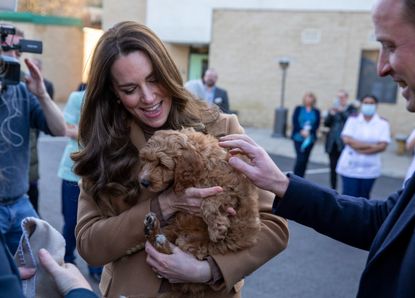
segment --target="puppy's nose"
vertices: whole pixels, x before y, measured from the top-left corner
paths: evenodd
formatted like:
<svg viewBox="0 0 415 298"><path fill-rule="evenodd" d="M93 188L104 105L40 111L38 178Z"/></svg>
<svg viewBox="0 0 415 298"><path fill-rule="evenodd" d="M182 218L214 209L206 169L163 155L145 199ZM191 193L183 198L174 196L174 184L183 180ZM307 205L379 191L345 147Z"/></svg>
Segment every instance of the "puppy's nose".
<svg viewBox="0 0 415 298"><path fill-rule="evenodd" d="M141 186L145 188L149 187L150 185L150 181L146 179L141 179L140 182Z"/></svg>

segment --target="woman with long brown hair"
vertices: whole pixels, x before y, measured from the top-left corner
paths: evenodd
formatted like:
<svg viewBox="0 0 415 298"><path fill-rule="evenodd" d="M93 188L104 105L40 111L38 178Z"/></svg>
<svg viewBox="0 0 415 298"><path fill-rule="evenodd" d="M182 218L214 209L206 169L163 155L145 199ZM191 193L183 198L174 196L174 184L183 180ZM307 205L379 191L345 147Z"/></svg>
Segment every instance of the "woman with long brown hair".
<svg viewBox="0 0 415 298"><path fill-rule="evenodd" d="M221 114L217 108L208 107L205 103L194 98L184 89L182 79L174 63L159 38L145 26L132 22L122 22L107 31L100 39L95 50L79 128L80 151L74 155L76 174L82 178L76 232L78 252L90 265L105 265L100 285L104 297L154 297L160 293L169 291L171 283L191 282L209 284L211 289L205 297L240 297L242 279L285 248L288 237L286 221L271 212L273 197L271 193L259 191L259 203L261 215L261 228L256 245L248 249L225 255L213 255L201 261L177 248L169 255L160 254L150 244L145 242L143 221L146 214L153 210L164 223L179 210L195 213L200 209L201 199L221 191L221 187L202 188L188 188L182 196L168 190L158 195L140 190L137 177L139 151L155 131L161 129L179 129L183 127L191 127L217 137L233 133L244 133L236 116Z"/></svg>

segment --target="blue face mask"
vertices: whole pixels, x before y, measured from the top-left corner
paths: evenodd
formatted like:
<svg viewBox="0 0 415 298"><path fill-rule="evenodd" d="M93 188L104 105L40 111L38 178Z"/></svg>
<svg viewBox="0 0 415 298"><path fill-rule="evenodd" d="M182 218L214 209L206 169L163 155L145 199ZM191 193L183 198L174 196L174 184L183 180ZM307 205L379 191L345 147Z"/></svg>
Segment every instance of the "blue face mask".
<svg viewBox="0 0 415 298"><path fill-rule="evenodd" d="M361 107L361 111L363 115L368 116L373 116L376 112L376 105L374 104L362 104Z"/></svg>

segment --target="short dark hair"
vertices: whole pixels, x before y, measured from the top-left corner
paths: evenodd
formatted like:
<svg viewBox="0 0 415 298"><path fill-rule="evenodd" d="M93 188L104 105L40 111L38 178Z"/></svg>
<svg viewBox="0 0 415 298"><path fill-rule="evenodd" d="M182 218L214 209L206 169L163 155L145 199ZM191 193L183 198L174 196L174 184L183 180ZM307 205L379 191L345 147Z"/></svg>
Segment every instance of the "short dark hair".
<svg viewBox="0 0 415 298"><path fill-rule="evenodd" d="M404 9L403 14L404 18L415 26L415 0L404 0Z"/></svg>
<svg viewBox="0 0 415 298"><path fill-rule="evenodd" d="M380 103L379 102L379 100L375 95L371 94L367 94L363 96L362 96L359 101L362 102L364 102L362 101L366 98L370 98L374 99L376 104Z"/></svg>

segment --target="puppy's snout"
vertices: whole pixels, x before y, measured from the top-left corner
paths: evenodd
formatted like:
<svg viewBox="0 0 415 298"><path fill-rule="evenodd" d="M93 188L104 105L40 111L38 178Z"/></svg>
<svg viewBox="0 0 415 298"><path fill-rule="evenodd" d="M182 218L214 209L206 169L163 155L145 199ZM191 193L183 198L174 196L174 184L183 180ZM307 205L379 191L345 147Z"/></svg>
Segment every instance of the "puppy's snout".
<svg viewBox="0 0 415 298"><path fill-rule="evenodd" d="M140 182L141 186L145 188L149 187L150 185L150 181L146 179L141 179Z"/></svg>

